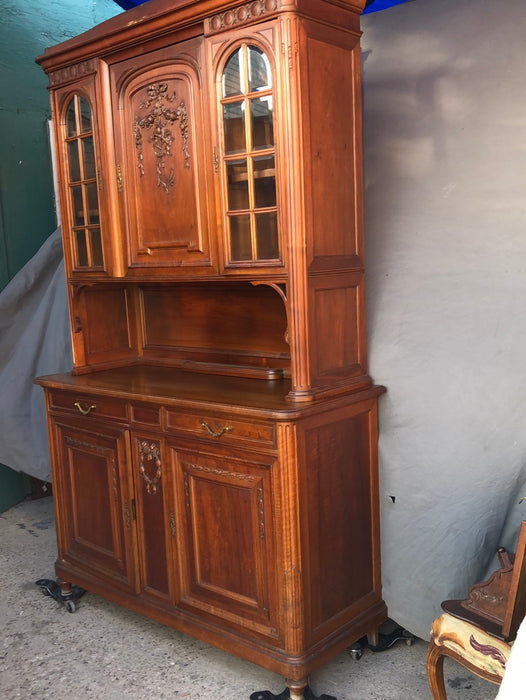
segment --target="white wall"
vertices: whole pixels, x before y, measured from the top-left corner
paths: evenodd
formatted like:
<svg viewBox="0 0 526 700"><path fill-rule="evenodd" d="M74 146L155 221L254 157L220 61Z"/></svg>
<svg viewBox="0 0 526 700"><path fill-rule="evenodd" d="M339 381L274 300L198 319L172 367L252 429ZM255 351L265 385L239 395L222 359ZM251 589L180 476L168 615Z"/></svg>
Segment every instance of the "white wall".
<svg viewBox="0 0 526 700"><path fill-rule="evenodd" d="M520 519L526 518L526 504L517 505L526 492L526 7L524 0L417 0L362 18L365 187L365 220L370 374L388 389L380 401L380 451L384 595L392 618L424 639L443 599L464 596L467 586L482 579L494 567L493 554L499 544L513 546Z"/></svg>

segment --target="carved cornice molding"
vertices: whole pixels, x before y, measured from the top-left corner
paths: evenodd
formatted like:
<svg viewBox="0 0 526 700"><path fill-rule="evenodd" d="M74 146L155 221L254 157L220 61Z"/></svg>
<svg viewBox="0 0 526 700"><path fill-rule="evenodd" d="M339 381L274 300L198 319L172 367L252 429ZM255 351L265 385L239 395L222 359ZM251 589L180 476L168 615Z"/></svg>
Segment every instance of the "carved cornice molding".
<svg viewBox="0 0 526 700"><path fill-rule="evenodd" d="M253 1L227 10L212 16L206 20L206 33L210 35L216 33L246 24L257 19L267 16L279 9L280 5L280 0L253 0Z"/></svg>
<svg viewBox="0 0 526 700"><path fill-rule="evenodd" d="M96 59L90 59L83 62L59 69L59 70L49 73L49 85L53 87L73 81L81 77L96 73Z"/></svg>

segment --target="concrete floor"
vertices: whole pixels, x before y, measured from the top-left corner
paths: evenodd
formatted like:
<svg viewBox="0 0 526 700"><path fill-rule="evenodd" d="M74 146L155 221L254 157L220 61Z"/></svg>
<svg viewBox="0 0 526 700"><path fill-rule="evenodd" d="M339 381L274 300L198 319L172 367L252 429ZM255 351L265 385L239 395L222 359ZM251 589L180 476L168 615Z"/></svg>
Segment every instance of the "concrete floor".
<svg viewBox="0 0 526 700"><path fill-rule="evenodd" d="M77 611L73 615L51 598L43 596L34 583L38 578L53 578L53 565L56 554L52 498L21 503L0 516L0 618L2 645L0 656L0 699L5 700L24 699L59 700L247 700L254 691L267 689L278 695L285 688L281 678L262 669L112 604L92 594L86 594L79 603ZM366 650L359 661L353 660L348 652L344 652L313 675L309 683L315 695L328 694L343 700L430 700L425 671L426 642L417 640L411 647L401 641L385 652L376 653ZM459 666L446 659L448 700L494 700L497 688L470 675Z"/></svg>

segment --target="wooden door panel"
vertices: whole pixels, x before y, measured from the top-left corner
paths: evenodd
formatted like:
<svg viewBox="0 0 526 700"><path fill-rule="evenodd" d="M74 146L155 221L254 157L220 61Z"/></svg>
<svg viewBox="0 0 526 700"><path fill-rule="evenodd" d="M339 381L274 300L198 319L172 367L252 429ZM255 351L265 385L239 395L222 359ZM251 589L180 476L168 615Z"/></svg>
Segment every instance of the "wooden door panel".
<svg viewBox="0 0 526 700"><path fill-rule="evenodd" d="M173 551L175 536L175 516L171 485L170 472L164 463L161 452L162 441L151 437L134 434L132 440L135 461L134 468L136 503L135 511L139 536L138 540L142 593L160 601L173 602L175 594L174 589L175 570L173 564L175 557Z"/></svg>
<svg viewBox="0 0 526 700"><path fill-rule="evenodd" d="M307 597L309 601L311 642L315 643L336 628L365 610L381 603L379 522L378 507L378 483L376 453L371 448L377 438L376 402L372 400L351 406L305 422L301 432L299 459L301 474L300 497L308 516L303 519L304 566L307 582Z"/></svg>
<svg viewBox="0 0 526 700"><path fill-rule="evenodd" d="M211 267L204 142L200 79L193 63L173 60L168 65L164 64L137 71L134 77L124 82L118 96L115 112L116 127L120 150L118 176L121 180L122 192L125 203L129 245L129 268L179 267Z"/></svg>
<svg viewBox="0 0 526 700"><path fill-rule="evenodd" d="M127 431L101 427L91 422L89 431L74 425L56 423L56 432L58 447L58 486L56 490L57 506L61 512L59 536L60 558L74 567L91 572L103 580L107 578L123 589L135 589L134 539L131 520L131 504L125 459L128 436Z"/></svg>
<svg viewBox="0 0 526 700"><path fill-rule="evenodd" d="M270 637L276 637L275 620L275 551L273 537L271 497L271 458L265 457L259 462L233 457L221 457L196 451L184 451L172 447L172 459L175 466L178 495L185 507L181 514L185 533L183 587L181 605L222 618L225 622L240 625Z"/></svg>

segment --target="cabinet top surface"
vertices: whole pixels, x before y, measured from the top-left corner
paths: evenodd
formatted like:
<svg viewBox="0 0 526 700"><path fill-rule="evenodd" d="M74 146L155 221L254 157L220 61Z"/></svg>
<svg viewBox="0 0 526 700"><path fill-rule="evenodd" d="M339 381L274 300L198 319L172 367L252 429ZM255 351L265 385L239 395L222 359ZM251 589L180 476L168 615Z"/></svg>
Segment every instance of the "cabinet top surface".
<svg viewBox="0 0 526 700"><path fill-rule="evenodd" d="M113 396L128 400L153 401L190 407L192 404L226 406L233 409L239 408L269 411L291 411L295 414L295 406L286 401L285 397L290 388L290 382L282 379L273 381L254 379L223 377L186 371L181 369L141 365L94 372L87 374L59 374L37 378L37 383L50 388Z"/></svg>
<svg viewBox="0 0 526 700"><path fill-rule="evenodd" d="M372 398L382 391L382 387L376 387L337 399L304 404L291 402L286 397L290 389L290 381L285 379L270 380L224 377L185 371L180 369L141 365L76 375L70 374L61 374L39 377L35 382L47 388L110 396L132 401L162 403L183 408L216 408L233 412L260 414L267 418L291 419L312 411L317 411L323 406L333 408L335 403L347 403Z"/></svg>
<svg viewBox="0 0 526 700"><path fill-rule="evenodd" d="M198 33L203 33L202 22L214 15L224 15L230 10L242 8L243 21L257 21L282 12L294 12L311 14L315 6L317 16L323 13L323 8L335 7L348 12L350 17L359 18L365 4L365 0L248 0L159 0L150 0L150 2L137 6L105 21L83 33L57 45L45 49L44 53L35 60L46 70L53 70L58 67L93 56L107 55L120 48L141 43L145 38L165 35L172 30L187 26L202 24Z"/></svg>

